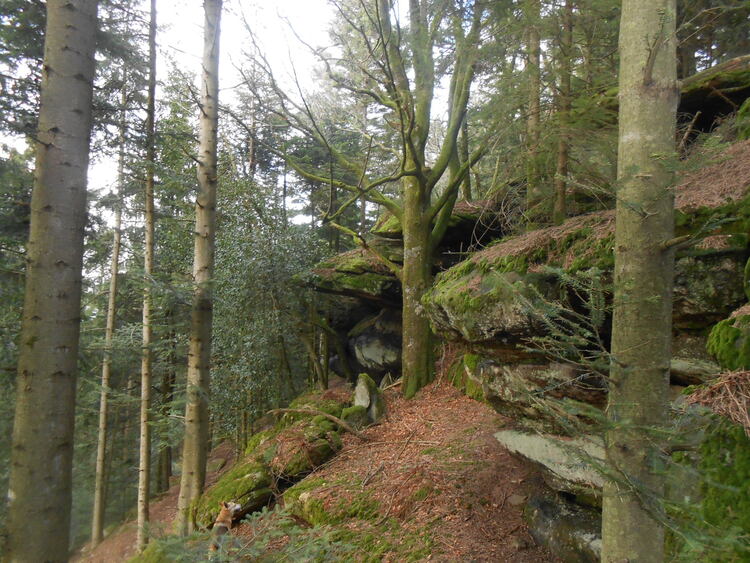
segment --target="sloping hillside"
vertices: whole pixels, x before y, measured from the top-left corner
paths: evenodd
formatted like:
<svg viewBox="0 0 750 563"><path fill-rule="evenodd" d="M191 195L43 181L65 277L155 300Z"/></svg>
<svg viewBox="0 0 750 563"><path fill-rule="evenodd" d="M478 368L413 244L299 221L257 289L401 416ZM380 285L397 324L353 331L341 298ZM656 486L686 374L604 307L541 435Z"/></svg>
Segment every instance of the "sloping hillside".
<svg viewBox="0 0 750 563"><path fill-rule="evenodd" d="M269 544L263 550L263 560L305 560L299 552L300 537L324 539L328 550L326 560L417 561L500 561L539 562L556 560L529 537L522 515L522 505L538 483L534 471L503 449L492 434L509 423L487 406L461 394L445 380L438 380L409 402L402 398L397 387L386 391L388 415L382 422L363 431L367 442L347 433L337 456L277 498L279 506L286 504L284 511L237 525L233 531L237 553L231 560L243 560L243 552L257 560L259 544ZM80 561L112 562L126 560L132 553L135 526L130 522L108 537L95 551L76 560ZM165 531L174 515L176 496L174 489L154 505L154 526ZM204 535L187 543L195 558L205 555L209 539ZM214 459L223 459L229 454L226 444L214 452ZM159 560L170 560L170 556L152 554Z"/></svg>

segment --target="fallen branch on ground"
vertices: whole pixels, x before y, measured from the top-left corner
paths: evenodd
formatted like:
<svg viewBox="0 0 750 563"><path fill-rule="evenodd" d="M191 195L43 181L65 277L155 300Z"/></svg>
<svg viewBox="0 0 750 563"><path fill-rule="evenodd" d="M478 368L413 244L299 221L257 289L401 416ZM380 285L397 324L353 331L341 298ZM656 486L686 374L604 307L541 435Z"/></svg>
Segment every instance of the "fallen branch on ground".
<svg viewBox="0 0 750 563"><path fill-rule="evenodd" d="M317 409L300 409L281 408L268 411L271 413L293 413L308 414L316 416L323 416L340 426L340 427L353 435L363 441L369 441L369 439L361 433L356 430L346 422L339 418Z"/></svg>

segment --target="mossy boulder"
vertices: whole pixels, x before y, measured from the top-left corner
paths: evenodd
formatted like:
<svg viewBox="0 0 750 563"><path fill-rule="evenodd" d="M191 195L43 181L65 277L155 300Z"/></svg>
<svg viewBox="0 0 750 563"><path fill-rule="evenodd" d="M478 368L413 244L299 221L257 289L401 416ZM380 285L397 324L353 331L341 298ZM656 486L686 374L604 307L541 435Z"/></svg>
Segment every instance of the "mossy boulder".
<svg viewBox="0 0 750 563"><path fill-rule="evenodd" d="M342 420L343 420L356 429L362 429L371 423L368 414L368 410L366 407L359 405L354 405L354 406L346 408L342 411L341 416Z"/></svg>
<svg viewBox="0 0 750 563"><path fill-rule="evenodd" d="M449 375L451 383L466 395L475 400L480 401L485 401L485 397L481 379L477 379L476 375L480 357L476 354L467 353L458 358L449 369Z"/></svg>
<svg viewBox="0 0 750 563"><path fill-rule="evenodd" d="M518 426L537 431L550 432L566 435L576 431L576 424L570 425L574 421L588 423L592 405L597 410L603 408L606 403L606 384L600 376L578 373L573 366L558 363L540 364L505 364L492 361L482 361L477 368L477 375L481 382L485 400L499 413L515 419ZM565 416L560 416L563 409L568 411Z"/></svg>
<svg viewBox="0 0 750 563"><path fill-rule="evenodd" d="M225 501L234 501L242 504L242 515L257 510L272 500L276 479L281 478L294 482L299 479L332 457L342 446L337 426L325 416L308 413L293 412L284 414L274 427L255 434L250 439L243 459L221 476L217 482L203 493L192 506L192 515L198 526L207 527L212 523L218 511L219 503ZM292 401L290 408L325 412L337 417L348 403L337 399L329 393L316 391L304 394Z"/></svg>
<svg viewBox="0 0 750 563"><path fill-rule="evenodd" d="M213 522L219 510L220 503L226 501L232 501L240 503L243 507L243 512L248 512L266 504L272 496L270 488L272 481L271 473L265 463L252 457L240 463L225 473L214 485L209 488L197 499L192 509L194 520L199 527L207 527Z"/></svg>
<svg viewBox="0 0 750 563"><path fill-rule="evenodd" d="M298 282L310 286L319 291L353 297L388 305L396 305L400 299L400 284L391 271L375 256L363 249L356 249L332 257L320 263L315 268L297 277Z"/></svg>
<svg viewBox="0 0 750 563"><path fill-rule="evenodd" d="M321 525L336 525L352 519L368 521L372 521L377 517L380 505L369 493L348 484L338 483L337 485L345 489L343 493L334 497L327 495L331 484L322 479L313 477L302 481L289 489L283 495L284 505L296 516L314 526Z"/></svg>
<svg viewBox="0 0 750 563"><path fill-rule="evenodd" d="M369 421L374 423L380 420L385 413L386 408L383 394L373 379L367 373L363 373L358 376L357 383L354 394L354 405L364 407L367 411Z"/></svg>
<svg viewBox="0 0 750 563"><path fill-rule="evenodd" d="M712 329L709 335L707 346L708 352L713 355L722 367L727 370L750 369L750 314L740 314L718 322Z"/></svg>
<svg viewBox="0 0 750 563"><path fill-rule="evenodd" d="M677 330L704 329L727 316L745 301L743 277L747 249L743 248L678 257L675 263L675 274L673 320L673 325Z"/></svg>

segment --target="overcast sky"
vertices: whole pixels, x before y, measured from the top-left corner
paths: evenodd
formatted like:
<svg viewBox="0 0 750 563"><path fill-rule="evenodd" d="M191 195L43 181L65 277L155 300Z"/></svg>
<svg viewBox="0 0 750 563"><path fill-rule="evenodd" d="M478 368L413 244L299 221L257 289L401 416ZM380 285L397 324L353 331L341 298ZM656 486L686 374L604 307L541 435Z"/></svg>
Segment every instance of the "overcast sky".
<svg viewBox="0 0 750 563"><path fill-rule="evenodd" d="M258 38L260 47L272 66L277 79L287 83L293 65L304 88L312 88L312 70L316 63L308 48L303 45L292 30L307 44L315 47L327 45L329 41L327 32L333 11L327 0L224 0L221 26L220 95L222 102L232 101L234 87L241 81L236 68L245 62L244 52L249 51L250 43L246 23ZM199 78L203 44L203 6L201 0L157 0L157 16L159 31L157 36L158 56L157 80L164 80L169 69L168 59L176 60L180 69ZM116 181L112 174L115 159L103 157L90 165L89 185L92 190L111 189ZM144 9L148 10L148 2L144 0Z"/></svg>

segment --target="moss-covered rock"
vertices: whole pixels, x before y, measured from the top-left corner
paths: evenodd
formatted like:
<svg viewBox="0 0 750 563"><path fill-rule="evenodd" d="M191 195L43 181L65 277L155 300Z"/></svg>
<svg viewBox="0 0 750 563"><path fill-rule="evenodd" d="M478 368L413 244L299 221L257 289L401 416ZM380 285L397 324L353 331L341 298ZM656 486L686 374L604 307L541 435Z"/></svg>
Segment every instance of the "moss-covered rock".
<svg viewBox="0 0 750 563"><path fill-rule="evenodd" d="M327 490L329 483L321 479L313 478L304 480L286 491L283 497L285 505L292 513L313 525L335 525L350 519L364 520L368 521L375 519L378 513L379 503L366 491L361 491L356 492L347 490L346 494L334 499L318 492Z"/></svg>
<svg viewBox="0 0 750 563"><path fill-rule="evenodd" d="M743 278L746 249L737 250L727 250L679 257L675 263L675 274L673 320L673 326L679 330L708 328L712 324L724 318L745 301Z"/></svg>
<svg viewBox="0 0 750 563"><path fill-rule="evenodd" d="M332 457L341 447L341 441L336 424L324 416L308 413L285 413L274 427L258 433L251 437L245 451L245 457L229 470L193 504L192 513L195 522L201 527L210 526L218 512L219 502L234 501L242 505L244 513L255 511L268 504L273 495L274 481L280 477L293 482L301 478L312 470ZM347 403L336 399L323 392L315 391L304 394L292 401L289 408L319 411L338 417Z"/></svg>
<svg viewBox="0 0 750 563"><path fill-rule="evenodd" d="M699 500L682 504L682 510L674 514L677 520L685 528L695 527L705 534L701 541L687 541L681 535L671 534L668 538L668 552L675 560L714 563L750 561L750 453L750 442L743 428L720 417L713 415L705 430L704 437L696 453L692 454L683 464L689 464L687 473L695 481L699 489Z"/></svg>
<svg viewBox="0 0 750 563"><path fill-rule="evenodd" d="M360 406L365 408L370 422L377 422L385 413L386 408L383 394L373 379L367 373L363 373L358 376L356 388L355 387L354 402L355 406Z"/></svg>
<svg viewBox="0 0 750 563"><path fill-rule="evenodd" d="M354 406L346 408L342 411L341 416L342 420L343 420L356 429L361 429L368 425L370 422L368 414L368 410L366 407L359 405L354 405Z"/></svg>
<svg viewBox="0 0 750 563"><path fill-rule="evenodd" d="M389 304L397 303L400 298L400 285L393 273L377 258L370 253L362 249L357 249L345 253L339 254L319 264L310 271L298 277L299 282L312 287L320 291L334 293Z"/></svg>
<svg viewBox="0 0 750 563"><path fill-rule="evenodd" d="M750 315L738 315L719 322L712 329L709 335L707 349L717 360L723 368L727 370L750 369Z"/></svg>
<svg viewBox="0 0 750 563"><path fill-rule="evenodd" d="M267 466L262 462L252 457L240 463L228 471L211 487L206 490L197 500L192 509L194 520L200 527L207 527L213 522L219 510L219 503L226 501L234 501L240 503L243 507L243 511L249 511L265 504L272 496L270 488L272 481L271 474Z"/></svg>
<svg viewBox="0 0 750 563"><path fill-rule="evenodd" d="M449 369L449 375L451 383L466 395L475 400L480 401L484 401L485 399L481 381L475 378L480 357L476 354L464 354L457 359Z"/></svg>

